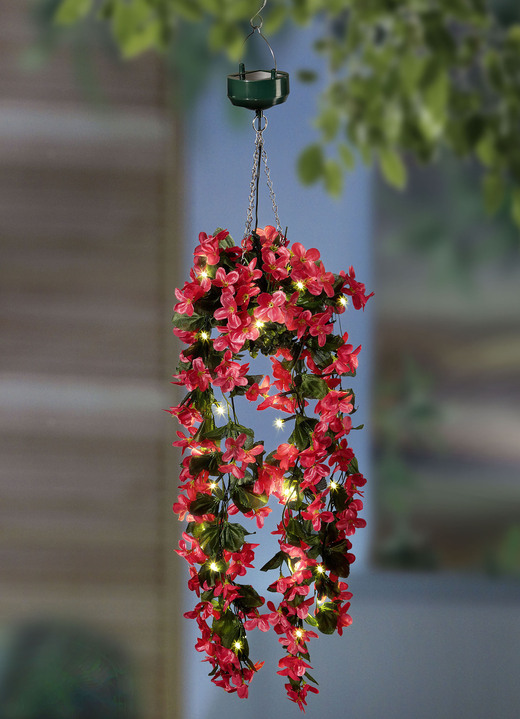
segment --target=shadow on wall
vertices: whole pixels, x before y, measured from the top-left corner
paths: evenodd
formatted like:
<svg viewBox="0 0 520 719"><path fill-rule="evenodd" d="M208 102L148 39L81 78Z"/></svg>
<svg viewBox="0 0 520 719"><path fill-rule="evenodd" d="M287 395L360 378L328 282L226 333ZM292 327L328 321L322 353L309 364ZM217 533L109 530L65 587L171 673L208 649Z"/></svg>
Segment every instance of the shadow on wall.
<svg viewBox="0 0 520 719"><path fill-rule="evenodd" d="M34 620L18 625L6 632L0 651L0 716L4 719L135 719L139 716L132 669L128 659L113 641L97 634L85 627L56 620Z"/></svg>

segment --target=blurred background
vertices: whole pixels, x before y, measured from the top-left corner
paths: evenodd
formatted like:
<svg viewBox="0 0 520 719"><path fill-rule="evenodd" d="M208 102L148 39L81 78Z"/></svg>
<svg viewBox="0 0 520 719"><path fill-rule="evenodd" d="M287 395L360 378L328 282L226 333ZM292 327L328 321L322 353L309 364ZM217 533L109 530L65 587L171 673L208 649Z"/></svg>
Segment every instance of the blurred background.
<svg viewBox="0 0 520 719"><path fill-rule="evenodd" d="M176 492L178 458L170 446L176 427L162 410L176 401L168 383L178 359L169 324L175 286L183 282L198 232L225 224L238 239L245 220L254 138L246 112L228 107L223 77L232 70L203 53L205 27L193 29L189 67L180 68L152 53L122 62L107 29L95 20L63 30L52 23L57 0L3 1L0 11L0 443L0 579L0 718L29 719L212 717L217 712L264 717L267 691L273 718L299 712L285 700L281 678L275 674L278 646L274 637L256 637L257 655L270 661L255 680L248 704L211 686L182 613L192 605L185 593L185 569L173 551L179 530L170 511ZM351 582L354 624L341 640L321 636L312 653L321 692L307 712L311 719L329 711L359 718L516 717L520 698L517 676L520 663L520 260L518 231L504 210L491 220L484 210L476 166L445 156L427 170L410 161L408 188L399 194L360 163L349 177L340 202L318 188L302 188L293 172L300 150L314 138L311 124L317 88L298 79L320 68L312 54L313 28L278 35L274 42L280 67L291 72L291 96L287 105L272 111L266 141L278 202L293 239L320 248L327 268L355 266L358 277L377 293L365 313L349 314L349 334L363 350L357 390L365 431L353 441L370 484L365 512L369 525L354 547L358 560Z"/></svg>

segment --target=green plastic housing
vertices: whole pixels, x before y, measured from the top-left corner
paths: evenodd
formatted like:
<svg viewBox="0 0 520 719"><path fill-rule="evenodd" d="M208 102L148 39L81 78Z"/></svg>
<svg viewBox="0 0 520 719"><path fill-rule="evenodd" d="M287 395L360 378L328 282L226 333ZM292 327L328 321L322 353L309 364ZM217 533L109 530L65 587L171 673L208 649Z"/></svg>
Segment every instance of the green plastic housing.
<svg viewBox="0 0 520 719"><path fill-rule="evenodd" d="M232 104L254 110L264 110L285 102L290 92L289 83L289 73L274 69L267 71L263 70L245 71L244 65L240 64L238 73L227 76L227 86L228 96Z"/></svg>

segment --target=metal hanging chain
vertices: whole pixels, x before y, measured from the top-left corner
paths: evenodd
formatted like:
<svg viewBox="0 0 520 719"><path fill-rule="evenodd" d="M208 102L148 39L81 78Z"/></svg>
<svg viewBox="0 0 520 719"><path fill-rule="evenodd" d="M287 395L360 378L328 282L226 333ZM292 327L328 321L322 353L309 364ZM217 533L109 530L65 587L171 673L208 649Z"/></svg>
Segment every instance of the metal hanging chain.
<svg viewBox="0 0 520 719"><path fill-rule="evenodd" d="M274 213L277 231L282 234L281 224L279 216L273 184L270 175L270 171L267 160L267 154L264 146L262 133L267 127L267 118L264 117L262 111L258 111L256 116L253 121L253 127L256 131L255 146L253 161L252 177L250 187L249 204L246 219L246 223L244 237L250 236L253 220L253 210L255 207L255 230L258 226L259 181L260 177L261 160L263 161L268 187ZM266 121L262 128L262 120Z"/></svg>

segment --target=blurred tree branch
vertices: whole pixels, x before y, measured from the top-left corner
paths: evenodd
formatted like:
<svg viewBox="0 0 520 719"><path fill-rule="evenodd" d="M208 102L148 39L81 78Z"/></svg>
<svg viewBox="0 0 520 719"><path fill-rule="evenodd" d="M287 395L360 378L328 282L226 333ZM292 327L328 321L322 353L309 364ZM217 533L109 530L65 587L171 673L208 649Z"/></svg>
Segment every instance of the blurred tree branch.
<svg viewBox="0 0 520 719"><path fill-rule="evenodd" d="M460 158L476 158L481 169L485 205L491 214L507 203L514 221L520 227L520 146L516 140L520 121L520 25L513 6L503 0L490 3L485 0L271 0L263 13L265 33L274 33L287 23L306 24L319 17L326 29L316 44L316 51L327 59L331 80L320 98L316 121L319 139L302 153L299 164L300 179L308 183L321 180L332 194L340 195L344 173L353 166L352 147L368 162L376 161L386 181L397 188L404 188L407 178L405 158L410 157L426 163L432 161L444 148ZM123 56L129 58L149 50L168 51L188 24L208 22L207 46L211 52L236 59L240 54L247 22L258 8L258 0L61 0L55 13L58 24L75 24L94 14L109 24Z"/></svg>

